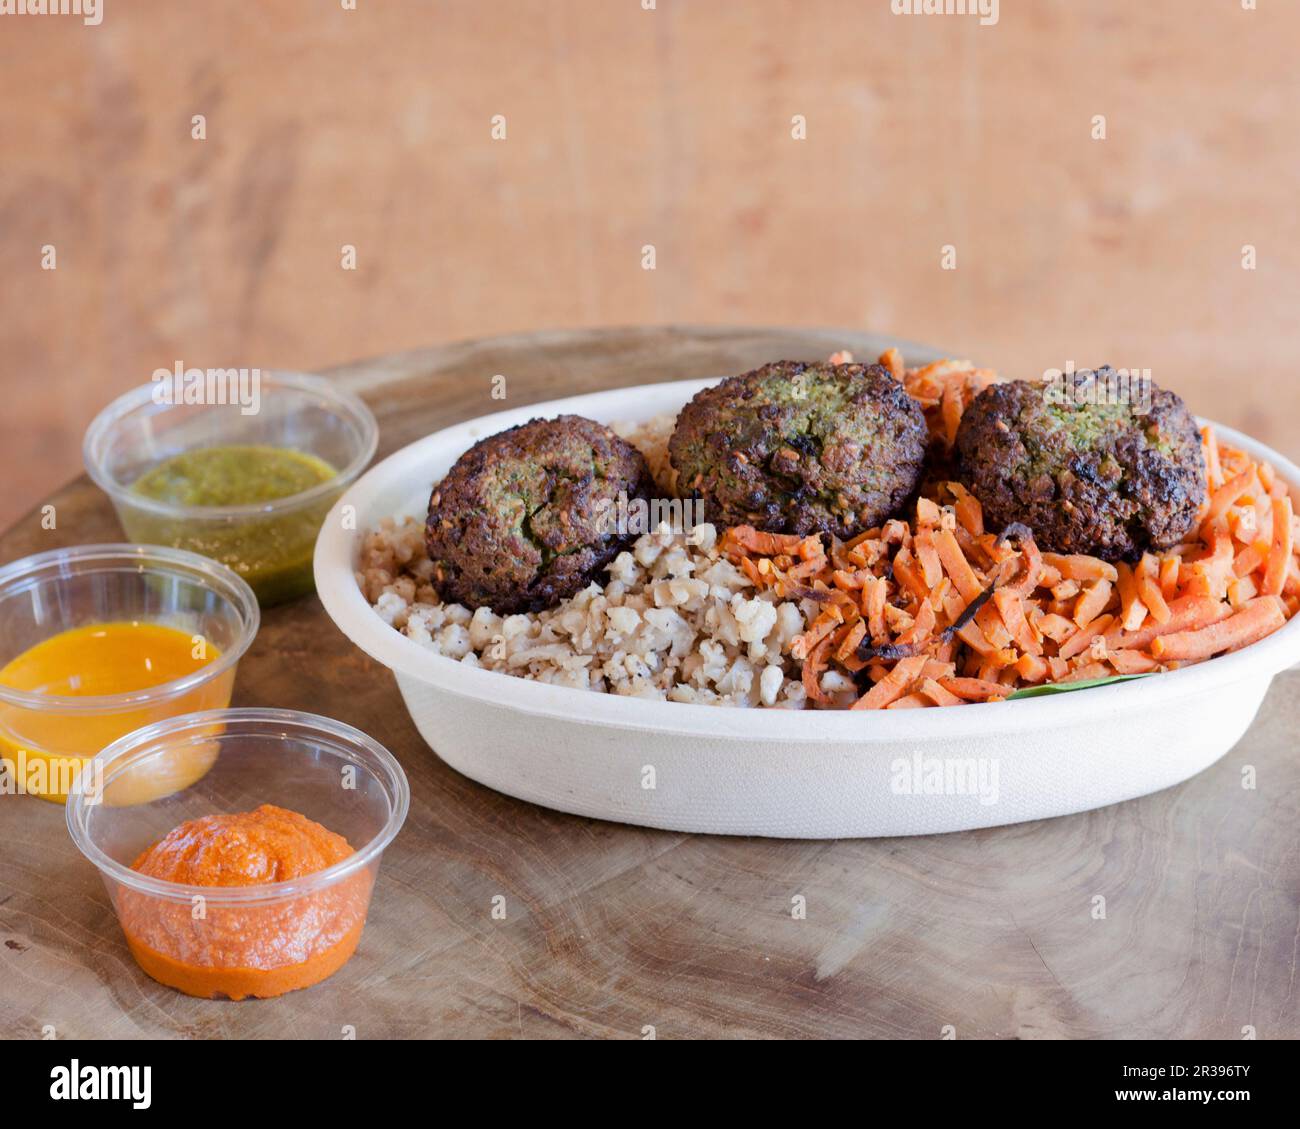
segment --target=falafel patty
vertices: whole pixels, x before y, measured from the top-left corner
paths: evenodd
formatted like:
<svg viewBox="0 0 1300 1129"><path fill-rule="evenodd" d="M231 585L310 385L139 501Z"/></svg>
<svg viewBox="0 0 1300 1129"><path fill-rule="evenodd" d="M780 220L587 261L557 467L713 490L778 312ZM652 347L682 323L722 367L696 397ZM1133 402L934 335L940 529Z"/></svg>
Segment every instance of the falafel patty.
<svg viewBox="0 0 1300 1129"><path fill-rule="evenodd" d="M765 531L795 533L829 532L843 539L875 526L899 512L917 487L925 454L927 431L922 409L882 365L779 362L725 380L700 392L682 409L669 444L671 462L678 475L679 493L703 501L706 520L723 525L751 524Z"/></svg>
<svg viewBox="0 0 1300 1129"><path fill-rule="evenodd" d="M1170 548L1186 537L1207 494L1204 458L1197 425L1181 398L1147 380L1117 396L1112 390L1123 387L1116 372L1105 365L1093 374L1083 371L1066 375L1062 384L1014 381L991 385L974 399L963 414L955 443L958 478L980 502L991 528L1019 522L1030 527L1040 547L1054 552L1091 554L1108 560L1134 559L1146 550Z"/></svg>
<svg viewBox="0 0 1300 1129"><path fill-rule="evenodd" d="M432 493L425 533L426 546L434 567L433 583L443 598L473 608L486 605L499 614L544 610L579 591L633 538L618 533L614 518L621 493L629 499L651 497L652 480L642 453L607 428L585 417L566 415L550 420L536 419L479 441L459 458Z"/></svg>

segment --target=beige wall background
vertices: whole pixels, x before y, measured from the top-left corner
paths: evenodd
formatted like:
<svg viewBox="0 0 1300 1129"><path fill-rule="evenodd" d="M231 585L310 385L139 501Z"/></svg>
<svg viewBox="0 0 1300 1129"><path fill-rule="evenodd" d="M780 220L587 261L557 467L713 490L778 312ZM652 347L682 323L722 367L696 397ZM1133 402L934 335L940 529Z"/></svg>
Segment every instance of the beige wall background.
<svg viewBox="0 0 1300 1129"><path fill-rule="evenodd" d="M1292 357L1300 265L1295 201L1300 197L1300 5L1266 0L1250 11L1237 0L1003 0L995 27L970 16L894 16L888 0L664 0L648 11L639 0L357 0L355 12L335 0L106 0L100 27L62 16L0 16L0 525L9 524L79 469L81 432L109 398L172 365L316 368L441 341L547 327L680 322L855 326L926 341L1023 376L1073 362L1146 368L1200 411L1246 429L1300 457L1300 389ZM358 270L340 269L341 245L356 245ZM191 139L192 115L207 116L207 140ZM44 244L56 246L57 270L40 269ZM1257 270L1241 269L1244 244L1257 248ZM943 245L956 248L956 270L940 269ZM642 270L643 245L656 247L656 270ZM791 137L793 115L805 116L807 139ZM506 140L490 135L495 114L506 116ZM1106 140L1091 137L1096 114L1106 115Z"/></svg>

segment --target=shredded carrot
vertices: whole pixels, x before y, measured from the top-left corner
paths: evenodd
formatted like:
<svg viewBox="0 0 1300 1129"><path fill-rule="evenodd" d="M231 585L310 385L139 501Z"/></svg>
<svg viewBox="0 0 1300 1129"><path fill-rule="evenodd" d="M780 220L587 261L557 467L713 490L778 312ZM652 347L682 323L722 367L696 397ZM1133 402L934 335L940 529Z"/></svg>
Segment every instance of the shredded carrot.
<svg viewBox="0 0 1300 1129"><path fill-rule="evenodd" d="M802 673L802 683L808 697L816 702L823 703L830 700L820 687L820 677L827 667L826 658L832 641L828 636L815 646L804 662Z"/></svg>
<svg viewBox="0 0 1300 1129"><path fill-rule="evenodd" d="M1249 576L1235 579L1228 584L1227 599L1234 609L1239 609L1259 594L1258 589L1253 579Z"/></svg>
<svg viewBox="0 0 1300 1129"><path fill-rule="evenodd" d="M1010 691L1007 687L999 683L972 677L951 677L940 680L940 686L958 697L968 701L987 701L1006 697Z"/></svg>
<svg viewBox="0 0 1300 1129"><path fill-rule="evenodd" d="M1160 561L1158 579L1162 596L1166 601L1176 595L1178 588L1178 582L1181 566L1181 558L1176 555L1170 555L1165 557Z"/></svg>
<svg viewBox="0 0 1300 1129"><path fill-rule="evenodd" d="M1030 684L1036 684L1045 681L1049 673L1048 663L1041 657L1028 653L1021 656L1015 666L1016 671L1023 681Z"/></svg>
<svg viewBox="0 0 1300 1129"><path fill-rule="evenodd" d="M1216 489L1223 481L1219 446L1213 428L1205 427L1201 429L1201 434L1207 470L1207 480L1211 490Z"/></svg>
<svg viewBox="0 0 1300 1129"><path fill-rule="evenodd" d="M955 498L954 511L958 522L974 537L982 537L985 531L982 508L977 499L959 484L949 483L949 488Z"/></svg>
<svg viewBox="0 0 1300 1129"><path fill-rule="evenodd" d="M1004 624L1011 637L1025 654L1039 657L1042 653L1042 643L1035 634L1025 615L1022 597L1017 593L1002 588L995 591L993 599Z"/></svg>
<svg viewBox="0 0 1300 1129"><path fill-rule="evenodd" d="M955 442L958 428L962 413L961 390L956 384L948 384L943 391L941 399L941 409L944 428L944 437L948 445L952 446Z"/></svg>
<svg viewBox="0 0 1300 1129"><path fill-rule="evenodd" d="M923 677L919 692L930 700L933 704L942 706L963 704L964 700L957 695L946 689L932 677Z"/></svg>
<svg viewBox="0 0 1300 1129"><path fill-rule="evenodd" d="M867 624L864 619L859 618L849 626L835 652L835 659L842 663L854 653L866 634Z"/></svg>
<svg viewBox="0 0 1300 1129"><path fill-rule="evenodd" d="M1108 660L1117 673L1123 674L1142 673L1148 673L1155 670L1158 664L1155 659L1137 650L1122 648L1118 650L1108 652Z"/></svg>
<svg viewBox="0 0 1300 1129"><path fill-rule="evenodd" d="M887 629L884 617L884 610L888 597L888 586L885 578L877 578L864 590L863 610L868 622L868 629L874 642L883 642L887 640Z"/></svg>
<svg viewBox="0 0 1300 1129"><path fill-rule="evenodd" d="M1154 556L1150 552L1144 553L1135 571L1137 590L1139 596L1148 609L1152 618L1158 623L1165 623L1169 621L1170 615L1169 609L1157 580L1159 566Z"/></svg>
<svg viewBox="0 0 1300 1129"><path fill-rule="evenodd" d="M1052 553L1042 553L1043 563L1056 569L1063 579L1082 581L1104 579L1112 582L1117 579L1117 570L1116 566L1094 557L1085 555L1064 555Z"/></svg>
<svg viewBox="0 0 1300 1129"><path fill-rule="evenodd" d="M933 587L927 585L921 570L908 549L904 547L899 549L893 560L893 572L897 581L918 600L925 600Z"/></svg>
<svg viewBox="0 0 1300 1129"><path fill-rule="evenodd" d="M1076 602L1073 617L1074 621L1081 628L1085 628L1097 618L1109 604L1113 586L1109 579L1098 579L1088 583Z"/></svg>
<svg viewBox="0 0 1300 1129"><path fill-rule="evenodd" d="M1236 475L1217 489L1210 498L1209 505L1203 520L1207 521L1226 515L1229 510L1251 486L1256 476L1255 467L1250 467Z"/></svg>
<svg viewBox="0 0 1300 1129"><path fill-rule="evenodd" d="M883 708L907 692L911 684L919 675L927 660L925 656L911 656L898 661L897 665L866 693L853 704L852 709L878 709Z"/></svg>
<svg viewBox="0 0 1300 1129"><path fill-rule="evenodd" d="M900 351L895 347L890 347L879 357L879 363L886 367L896 379L901 381L904 376L904 362Z"/></svg>
<svg viewBox="0 0 1300 1129"><path fill-rule="evenodd" d="M914 542L917 559L921 566L921 573L928 590L937 586L943 577L943 565L934 543L934 533L930 530L925 530L916 534Z"/></svg>
<svg viewBox="0 0 1300 1129"><path fill-rule="evenodd" d="M1170 617L1166 623L1149 623L1134 632L1112 632L1108 637L1109 646L1137 649L1147 648L1154 640L1162 635L1187 630L1192 630L1216 622L1231 611L1212 597L1188 595L1179 598L1169 605Z"/></svg>
<svg viewBox="0 0 1300 1129"><path fill-rule="evenodd" d="M1197 630L1158 636L1151 644L1151 655L1158 661L1176 660L1183 661L1207 659L1221 652L1238 649L1260 639L1281 627L1286 621L1286 612L1281 600L1275 596L1267 595L1253 600L1240 611L1218 622Z"/></svg>
<svg viewBox="0 0 1300 1129"><path fill-rule="evenodd" d="M897 642L901 646L909 646L922 643L930 637L936 624L936 611L928 600L921 600L912 624L898 636Z"/></svg>
<svg viewBox="0 0 1300 1129"><path fill-rule="evenodd" d="M1037 630L1045 637L1059 644L1074 634L1078 626L1064 616L1053 613L1040 614L1034 624Z"/></svg>
<svg viewBox="0 0 1300 1129"><path fill-rule="evenodd" d="M983 586L960 547L954 534L948 530L940 530L935 535L935 547L945 570L952 580L961 598L968 603L978 597L983 591Z"/></svg>
<svg viewBox="0 0 1300 1129"><path fill-rule="evenodd" d="M797 659L806 659L823 640L827 639L834 630L843 622L842 615L833 607L821 612L808 631L794 639L791 648L791 654Z"/></svg>
<svg viewBox="0 0 1300 1129"><path fill-rule="evenodd" d="M1070 659L1080 654L1091 646L1094 639L1104 638L1106 631L1114 621L1114 616L1106 615L1091 621L1087 626L1081 627L1068 639L1064 643L1060 644L1058 653L1061 658Z"/></svg>
<svg viewBox="0 0 1300 1129"><path fill-rule="evenodd" d="M1271 552L1271 544L1263 541L1256 541L1249 545L1238 553L1233 568L1234 574L1238 577L1245 577L1265 565Z"/></svg>
<svg viewBox="0 0 1300 1129"><path fill-rule="evenodd" d="M1198 562L1189 567L1187 581L1182 585L1181 590L1184 596L1192 596L1213 599L1217 598L1216 585L1202 563Z"/></svg>
<svg viewBox="0 0 1300 1129"><path fill-rule="evenodd" d="M1273 525L1270 551L1267 558L1266 569L1261 591L1265 595L1277 595L1281 594L1288 566L1293 554L1292 502L1288 496L1272 499L1272 511Z"/></svg>
<svg viewBox="0 0 1300 1129"><path fill-rule="evenodd" d="M934 527L942 522L944 518L944 510L933 500L922 495L917 499L916 508L916 526L918 531Z"/></svg>
<svg viewBox="0 0 1300 1129"><path fill-rule="evenodd" d="M1074 599L1081 591L1081 585L1078 581L1071 579L1065 579L1052 586L1050 590L1054 601L1062 605Z"/></svg>
<svg viewBox="0 0 1300 1129"><path fill-rule="evenodd" d="M1148 609L1138 596L1136 580L1131 567L1125 561L1117 564L1117 585L1121 602L1121 612L1120 619L1123 630L1134 631L1138 629L1146 618Z"/></svg>
<svg viewBox="0 0 1300 1129"><path fill-rule="evenodd" d="M1074 667L1060 681L1067 683L1077 681L1091 680L1110 676L1110 670L1100 662L1093 662Z"/></svg>

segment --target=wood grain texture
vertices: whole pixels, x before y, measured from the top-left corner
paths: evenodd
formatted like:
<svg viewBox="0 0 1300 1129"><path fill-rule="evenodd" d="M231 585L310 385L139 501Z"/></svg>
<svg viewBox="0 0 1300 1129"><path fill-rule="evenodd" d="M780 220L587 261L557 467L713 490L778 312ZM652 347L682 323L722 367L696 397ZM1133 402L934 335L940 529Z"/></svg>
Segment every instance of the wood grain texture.
<svg viewBox="0 0 1300 1129"><path fill-rule="evenodd" d="M852 325L936 343L1017 375L1104 362L1146 369L1204 413L1300 454L1300 391L1292 358L1300 245L1297 235L1300 4L1118 0L1005 2L993 28L967 18L891 16L888 0L660 0L651 12L633 0L360 0L354 13L331 1L110 3L98 29L61 18L7 19L0 42L0 526L77 472L82 430L109 398L175 363L312 369L437 342L543 327L689 323ZM341 245L356 245L358 270L340 270ZM40 248L56 245L58 270L40 270ZM207 140L190 138L191 115L207 115ZM1258 248L1258 270L1241 270L1242 245ZM940 270L940 247L956 247L957 270ZM1095 114L1107 116L1107 140L1090 137ZM494 114L506 116L506 140L491 139ZM807 140L791 138L793 115L807 119ZM656 270L641 267L645 244L657 248Z"/></svg>
<svg viewBox="0 0 1300 1129"><path fill-rule="evenodd" d="M331 981L276 1001L242 1004L191 1000L150 982L133 966L100 881L69 840L60 808L26 797L0 799L0 1035L36 1038L48 1024L62 1037L338 1037L351 1024L359 1037L639 1037L651 1025L660 1037L938 1037L947 1024L961 1037L1237 1037L1249 1025L1263 1038L1300 1036L1294 953L1300 941L1300 859L1296 847L1300 776L1293 738L1300 721L1300 673L1280 676L1247 737L1216 765L1179 787L1125 804L1056 820L940 837L821 843L709 838L639 829L557 814L498 795L452 772L425 747L405 713L390 675L343 639L313 598L266 613L261 633L240 667L234 704L314 709L369 731L394 751L411 779L409 822L385 855L367 929L356 957ZM815 357L843 344L863 350L866 339L838 332L659 329L532 335L416 352L345 370L338 377L367 395L380 418L384 453L446 423L499 408L489 392L492 373L510 373L510 402L519 404L594 387L731 372L777 356ZM82 479L55 495L60 527L44 532L31 514L0 539L0 563L43 548L121 536L105 499ZM495 896L506 898L506 921L490 916ZM806 898L807 920L791 917L795 896ZM1246 764L1258 774L1258 789L1241 787ZM1105 920L1092 917L1096 897L1105 898Z"/></svg>

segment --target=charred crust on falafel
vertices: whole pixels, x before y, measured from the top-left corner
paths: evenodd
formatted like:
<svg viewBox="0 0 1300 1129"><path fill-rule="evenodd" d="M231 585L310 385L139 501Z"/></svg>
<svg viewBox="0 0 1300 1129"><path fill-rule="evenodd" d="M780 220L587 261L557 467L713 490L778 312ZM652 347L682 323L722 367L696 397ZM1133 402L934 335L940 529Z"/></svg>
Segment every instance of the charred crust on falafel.
<svg viewBox="0 0 1300 1129"><path fill-rule="evenodd" d="M1030 528L1039 547L1052 552L1090 554L1109 560L1134 559L1146 550L1172 548L1190 532L1207 491L1204 458L1196 422L1180 397L1147 381L1140 396L1100 397L1083 394L1097 387L1118 387L1114 371L1105 365L1094 374L1072 373L1063 388L1042 382L1011 381L990 385L967 406L957 433L955 451L957 478L978 498L990 526L1020 523Z"/></svg>
<svg viewBox="0 0 1300 1129"><path fill-rule="evenodd" d="M620 498L649 500L654 486L643 454L608 428L587 418L568 414L550 420L536 419L479 441L459 458L431 495L425 534L426 548L434 567L432 581L442 598L473 608L486 605L499 614L539 611L551 607L585 587L633 538L619 531L615 519Z"/></svg>
<svg viewBox="0 0 1300 1129"><path fill-rule="evenodd" d="M928 435L922 409L881 365L810 363L781 361L723 381L701 391L682 409L668 448L681 494L702 500L706 519L720 525L750 524L761 530L801 534L825 531L846 539L900 512L918 487Z"/></svg>

